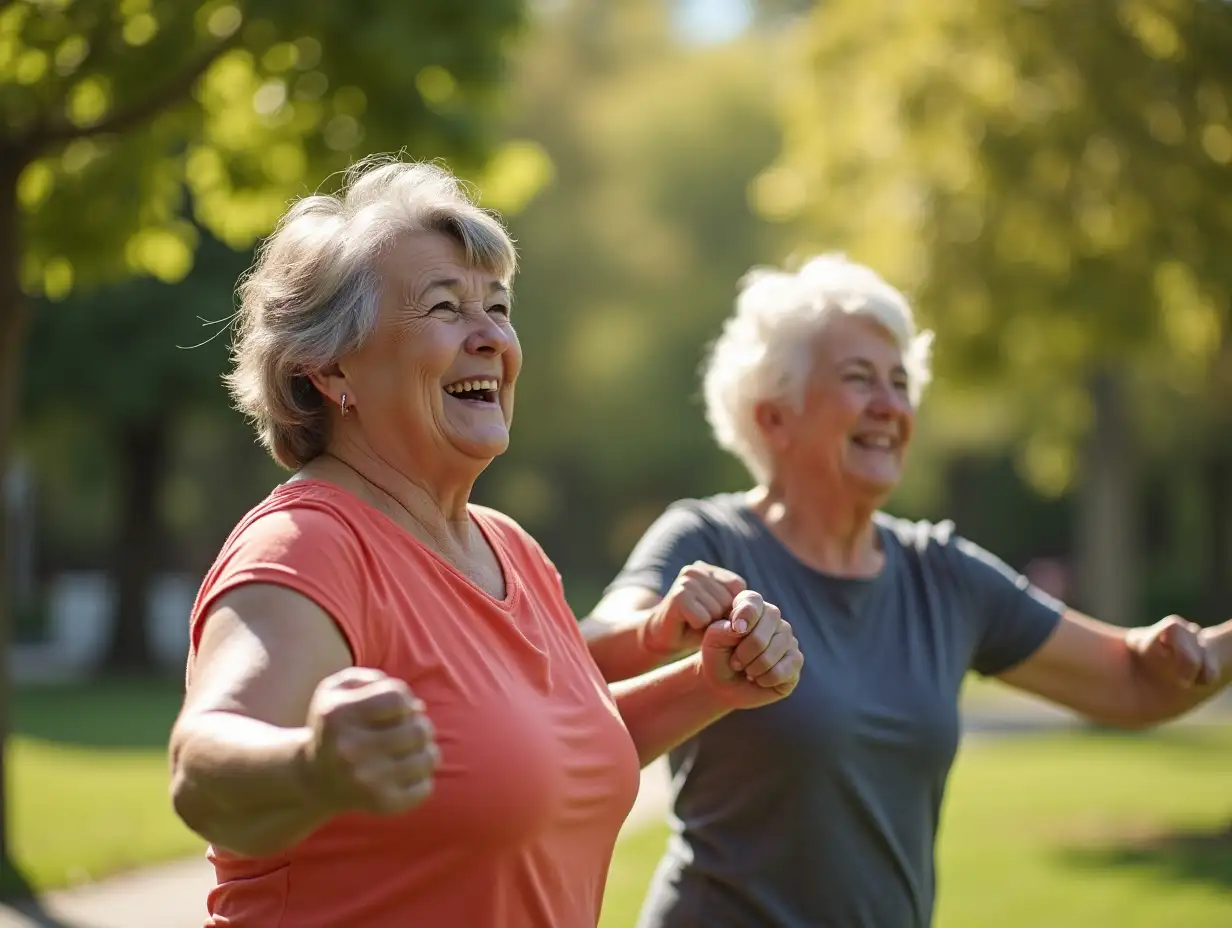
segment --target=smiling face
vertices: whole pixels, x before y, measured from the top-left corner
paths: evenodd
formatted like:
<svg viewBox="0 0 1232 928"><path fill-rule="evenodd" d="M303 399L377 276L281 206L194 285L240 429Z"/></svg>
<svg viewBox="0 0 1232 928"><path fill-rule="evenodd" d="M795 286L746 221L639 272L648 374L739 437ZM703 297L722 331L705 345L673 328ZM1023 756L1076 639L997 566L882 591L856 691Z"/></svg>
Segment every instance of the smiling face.
<svg viewBox="0 0 1232 928"><path fill-rule="evenodd" d="M764 404L758 415L778 468L821 477L827 484L870 497L875 504L888 496L900 482L914 428L915 412L909 398L908 378L901 351L892 336L874 320L859 315L837 314L823 325L814 349L812 373L799 408L783 403Z"/></svg>
<svg viewBox="0 0 1232 928"><path fill-rule="evenodd" d="M417 232L403 236L386 253L377 267L384 285L377 328L360 349L338 364L366 442L391 463L412 462L422 468L429 453L446 462L462 458L484 466L507 448L514 403L514 388L521 364L521 350L510 320L510 294L503 280L492 273L468 264L461 245L443 233Z"/></svg>

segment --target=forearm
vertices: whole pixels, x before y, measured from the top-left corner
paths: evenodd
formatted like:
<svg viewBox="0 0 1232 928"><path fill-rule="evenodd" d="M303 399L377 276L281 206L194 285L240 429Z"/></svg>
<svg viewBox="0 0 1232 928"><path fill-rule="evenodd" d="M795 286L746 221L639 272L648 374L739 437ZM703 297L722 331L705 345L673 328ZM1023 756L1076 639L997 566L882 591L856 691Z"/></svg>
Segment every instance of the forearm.
<svg viewBox="0 0 1232 928"><path fill-rule="evenodd" d="M623 720L636 746L643 767L729 712L702 678L700 656L695 656L631 679L612 684L611 690Z"/></svg>
<svg viewBox="0 0 1232 928"><path fill-rule="evenodd" d="M581 621L580 627L592 657L607 683L634 679L684 655L655 652L647 643L644 634L652 609L631 611L621 618L593 615Z"/></svg>
<svg viewBox="0 0 1232 928"><path fill-rule="evenodd" d="M298 843L328 819L330 815L312 800L304 775L310 734L307 728L283 728L232 713L218 711L201 713L182 720L172 738L172 799L176 812L193 831L216 846L244 856L259 857L274 855Z"/></svg>

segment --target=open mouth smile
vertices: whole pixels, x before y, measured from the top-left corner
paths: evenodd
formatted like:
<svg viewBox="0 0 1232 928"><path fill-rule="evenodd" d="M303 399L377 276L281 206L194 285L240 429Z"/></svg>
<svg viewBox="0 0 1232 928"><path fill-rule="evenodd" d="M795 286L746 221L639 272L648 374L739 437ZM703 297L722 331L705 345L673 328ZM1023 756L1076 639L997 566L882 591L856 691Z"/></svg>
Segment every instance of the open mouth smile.
<svg viewBox="0 0 1232 928"><path fill-rule="evenodd" d="M500 384L499 380L490 378L462 380L446 385L443 390L452 397L463 402L479 405L497 405Z"/></svg>

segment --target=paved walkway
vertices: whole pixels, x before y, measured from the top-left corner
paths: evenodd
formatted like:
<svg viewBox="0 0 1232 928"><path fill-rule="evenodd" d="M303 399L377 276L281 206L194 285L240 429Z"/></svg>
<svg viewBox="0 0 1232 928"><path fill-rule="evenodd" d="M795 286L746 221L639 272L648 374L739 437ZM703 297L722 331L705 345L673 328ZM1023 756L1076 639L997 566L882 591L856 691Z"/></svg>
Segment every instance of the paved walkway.
<svg viewBox="0 0 1232 928"><path fill-rule="evenodd" d="M0 928L201 928L205 916L204 901L213 881L212 867L200 856L119 876L93 884L50 894L37 906L20 910L0 905ZM1042 703L1010 695L987 698L964 709L964 729L968 739L1004 736L1077 726L1082 723L1070 713ZM643 771L641 791L621 833L631 832L662 818L667 808L668 780L666 764L660 760ZM1232 717L1232 692L1173 725L1206 724L1228 724Z"/></svg>

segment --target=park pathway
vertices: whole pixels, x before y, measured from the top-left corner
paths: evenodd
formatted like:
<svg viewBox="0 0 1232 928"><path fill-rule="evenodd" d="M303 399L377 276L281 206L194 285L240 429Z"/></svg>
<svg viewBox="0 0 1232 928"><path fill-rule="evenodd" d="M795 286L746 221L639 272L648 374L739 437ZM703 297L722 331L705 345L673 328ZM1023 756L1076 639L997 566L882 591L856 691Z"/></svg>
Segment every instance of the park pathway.
<svg viewBox="0 0 1232 928"><path fill-rule="evenodd" d="M213 871L202 855L125 874L91 884L49 894L38 903L17 909L0 905L0 928L201 928L205 917L204 901L213 879ZM1002 737L1080 725L1072 714L1032 700L1001 694L984 696L963 706L963 721L966 738ZM643 770L642 783L636 804L624 826L624 833L634 831L663 817L668 801L668 775L662 760ZM1203 724L1232 724L1232 693L1194 713L1176 725Z"/></svg>

